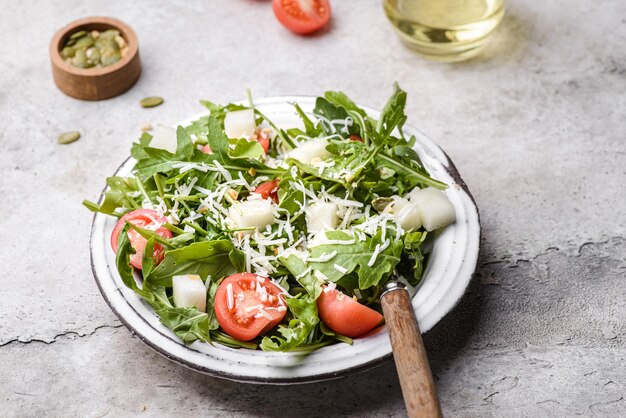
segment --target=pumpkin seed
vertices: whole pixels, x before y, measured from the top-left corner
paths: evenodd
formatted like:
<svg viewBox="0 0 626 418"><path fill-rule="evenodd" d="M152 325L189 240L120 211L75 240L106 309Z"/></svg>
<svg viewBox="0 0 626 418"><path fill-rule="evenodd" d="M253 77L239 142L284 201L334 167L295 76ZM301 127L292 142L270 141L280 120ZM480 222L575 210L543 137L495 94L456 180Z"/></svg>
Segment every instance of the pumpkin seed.
<svg viewBox="0 0 626 418"><path fill-rule="evenodd" d="M118 52L120 51L120 47L118 43L114 40L116 39L110 39L107 44L108 48L112 50L113 51Z"/></svg>
<svg viewBox="0 0 626 418"><path fill-rule="evenodd" d="M100 63L101 61L102 65L106 67L115 63L121 59L121 55L119 52L115 52L110 50L105 50L102 54L100 58Z"/></svg>
<svg viewBox="0 0 626 418"><path fill-rule="evenodd" d="M119 31L114 29L110 29L100 34L100 38L107 39L113 39L117 36L119 35Z"/></svg>
<svg viewBox="0 0 626 418"><path fill-rule="evenodd" d="M80 138L81 134L79 132L75 131L69 131L71 132L66 132L60 135L57 140L59 144L69 144L76 141Z"/></svg>
<svg viewBox="0 0 626 418"><path fill-rule="evenodd" d="M87 33L87 31L83 30L76 32L72 34L69 38L71 39L75 39L80 38L86 35Z"/></svg>
<svg viewBox="0 0 626 418"><path fill-rule="evenodd" d="M101 56L99 51L95 48L94 47L90 57L92 61L96 64L97 64L100 62Z"/></svg>
<svg viewBox="0 0 626 418"><path fill-rule="evenodd" d="M119 35L116 35L114 39L117 44L119 47L120 48L124 48L126 45L126 43L124 39Z"/></svg>
<svg viewBox="0 0 626 418"><path fill-rule="evenodd" d="M388 197L380 197L375 199L371 202L373 208L378 211L381 212L393 201L393 199Z"/></svg>
<svg viewBox="0 0 626 418"><path fill-rule="evenodd" d="M75 49L71 47L67 46L63 48L61 52L61 56L64 58L70 58L74 56L75 54Z"/></svg>
<svg viewBox="0 0 626 418"><path fill-rule="evenodd" d="M72 63L76 66L83 68L85 67L87 60L86 54L85 50L81 49L77 49L73 58Z"/></svg>
<svg viewBox="0 0 626 418"><path fill-rule="evenodd" d="M150 108L155 107L160 105L164 102L163 98L155 96L150 96L152 97L147 97L141 100L140 100L139 104L144 108Z"/></svg>
<svg viewBox="0 0 626 418"><path fill-rule="evenodd" d="M87 48L91 47L94 43L94 41L90 34L85 36L78 39L74 46L74 48Z"/></svg>

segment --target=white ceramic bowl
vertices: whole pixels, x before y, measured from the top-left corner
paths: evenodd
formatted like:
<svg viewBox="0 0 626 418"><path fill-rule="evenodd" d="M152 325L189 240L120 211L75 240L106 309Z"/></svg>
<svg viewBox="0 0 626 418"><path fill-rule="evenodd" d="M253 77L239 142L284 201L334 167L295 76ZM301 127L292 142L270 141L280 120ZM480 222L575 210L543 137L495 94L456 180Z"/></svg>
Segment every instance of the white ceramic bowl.
<svg viewBox="0 0 626 418"><path fill-rule="evenodd" d="M115 267L115 256L109 244L109 238L116 221L113 217L95 213L91 236L91 259L94 276L104 298L118 317L134 334L151 347L169 359L199 372L236 381L275 384L289 384L332 379L376 366L390 358L391 348L385 326L381 327L369 336L354 340L354 345L338 344L324 347L310 354L278 353L229 348L221 345L196 342L187 346L162 324L152 309L124 285ZM456 223L446 227L436 239L423 280L412 302L422 332L428 331L452 309L461 298L475 270L479 247L480 229L478 212L473 199L451 161L437 145L417 129L406 125L404 133L418 137L415 149L433 177L452 185L446 192L456 211ZM315 97L275 97L256 100L256 106L279 126L284 128L302 125L290 103L296 102L311 115ZM114 175L125 176L130 174L135 162L129 159L120 166ZM372 117L377 118L380 112L363 107ZM201 115L180 123L184 126Z"/></svg>

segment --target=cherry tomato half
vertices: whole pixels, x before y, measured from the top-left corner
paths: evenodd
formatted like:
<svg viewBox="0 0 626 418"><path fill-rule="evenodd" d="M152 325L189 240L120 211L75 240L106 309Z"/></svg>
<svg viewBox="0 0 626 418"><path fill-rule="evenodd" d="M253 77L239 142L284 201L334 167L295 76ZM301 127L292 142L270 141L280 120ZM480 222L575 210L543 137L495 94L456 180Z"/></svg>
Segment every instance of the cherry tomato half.
<svg viewBox="0 0 626 418"><path fill-rule="evenodd" d="M263 148L266 154L268 152L270 145L270 138L268 132L263 130L258 130L255 139Z"/></svg>
<svg viewBox="0 0 626 418"><path fill-rule="evenodd" d="M255 188L254 192L260 194L263 199L271 198L275 203L278 203L278 185L281 180L277 179L276 180L264 182Z"/></svg>
<svg viewBox="0 0 626 418"><path fill-rule="evenodd" d="M132 224L144 229L149 229L153 230L158 234L166 238L171 238L173 233L161 225L168 221L163 215L152 209L137 209L122 216L114 227L111 237L111 244L113 251L117 253L119 236L127 221ZM130 259L130 264L137 269L141 269L143 253L147 243L147 240L134 230L130 229L127 232L131 246L135 249L135 254L131 254ZM161 245L154 243L154 259L157 264L162 261L164 250Z"/></svg>
<svg viewBox="0 0 626 418"><path fill-rule="evenodd" d="M216 293L214 306L217 320L221 328L230 336L241 341L249 341L261 334L268 332L278 324L286 314L287 308L281 289L268 279L251 273L237 273L226 278L219 286Z"/></svg>
<svg viewBox="0 0 626 418"><path fill-rule="evenodd" d="M325 288L317 300L317 304L320 317L327 326L336 333L350 337L356 337L361 336L375 327L382 322L383 316L376 311L356 301L338 290Z"/></svg>
<svg viewBox="0 0 626 418"><path fill-rule="evenodd" d="M310 34L322 28L329 21L331 14L330 4L328 0L273 0L273 10L276 17L283 26L295 33L302 35Z"/></svg>

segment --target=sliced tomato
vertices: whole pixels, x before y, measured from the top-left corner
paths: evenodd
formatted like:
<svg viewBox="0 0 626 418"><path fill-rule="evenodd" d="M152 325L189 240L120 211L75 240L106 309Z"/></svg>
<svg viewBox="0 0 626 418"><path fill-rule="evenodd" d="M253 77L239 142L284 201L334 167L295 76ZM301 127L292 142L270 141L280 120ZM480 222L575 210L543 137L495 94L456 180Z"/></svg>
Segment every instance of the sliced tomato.
<svg viewBox="0 0 626 418"><path fill-rule="evenodd" d="M255 188L254 192L260 194L263 199L271 198L275 203L278 203L278 185L281 180L277 179L276 180L264 182Z"/></svg>
<svg viewBox="0 0 626 418"><path fill-rule="evenodd" d="M211 147L207 144L202 147L201 151L206 154L211 154L213 153Z"/></svg>
<svg viewBox="0 0 626 418"><path fill-rule="evenodd" d="M219 286L216 293L214 306L217 320L221 328L230 336L241 341L249 341L261 334L268 332L278 324L285 316L287 309L282 290L268 279L251 273L237 273L226 278Z"/></svg>
<svg viewBox="0 0 626 418"><path fill-rule="evenodd" d="M331 15L330 5L328 0L273 0L273 10L276 17L283 26L295 33L303 35L309 34L318 30L325 26L329 20Z"/></svg>
<svg viewBox="0 0 626 418"><path fill-rule="evenodd" d="M361 336L375 327L382 322L383 316L376 311L356 301L338 290L325 288L317 300L317 304L320 317L327 326L336 333L350 337L356 337Z"/></svg>
<svg viewBox="0 0 626 418"><path fill-rule="evenodd" d="M137 209L122 216L114 227L111 237L111 244L113 251L117 253L119 235L127 222L144 229L149 229L153 230L158 234L166 238L172 238L171 231L162 226L168 221L163 215L152 209ZM131 246L135 249L135 254L130 255L130 264L137 269L141 269L143 253L148 241L135 230L129 229L127 232ZM159 244L155 243L153 256L157 264L161 262L163 258L164 248Z"/></svg>
<svg viewBox="0 0 626 418"><path fill-rule="evenodd" d="M359 136L354 134L349 136L349 140L352 141L359 142L363 142L363 139Z"/></svg>
<svg viewBox="0 0 626 418"><path fill-rule="evenodd" d="M267 132L263 130L258 130L256 134L255 139L263 148L266 154L268 152L270 145L270 140L268 132Z"/></svg>

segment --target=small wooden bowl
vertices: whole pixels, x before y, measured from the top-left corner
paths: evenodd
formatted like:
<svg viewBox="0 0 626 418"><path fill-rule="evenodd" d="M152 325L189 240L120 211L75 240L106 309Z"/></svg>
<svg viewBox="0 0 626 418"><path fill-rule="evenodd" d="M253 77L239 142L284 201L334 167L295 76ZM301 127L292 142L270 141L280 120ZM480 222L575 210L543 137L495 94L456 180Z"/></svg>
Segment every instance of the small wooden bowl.
<svg viewBox="0 0 626 418"><path fill-rule="evenodd" d="M56 32L51 41L49 50L52 68L53 79L58 88L66 94L72 97L83 100L100 100L110 98L122 94L134 85L141 73L137 36L129 26L118 20L105 17L88 17L71 23ZM60 51L65 44L68 37L74 33L82 30L93 31L91 30L104 31L109 29L117 29L128 45L128 53L117 62L109 66L100 68L78 68L66 63L60 55Z"/></svg>

